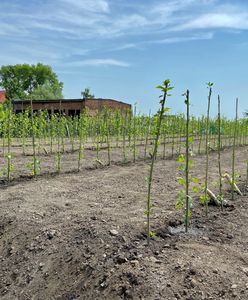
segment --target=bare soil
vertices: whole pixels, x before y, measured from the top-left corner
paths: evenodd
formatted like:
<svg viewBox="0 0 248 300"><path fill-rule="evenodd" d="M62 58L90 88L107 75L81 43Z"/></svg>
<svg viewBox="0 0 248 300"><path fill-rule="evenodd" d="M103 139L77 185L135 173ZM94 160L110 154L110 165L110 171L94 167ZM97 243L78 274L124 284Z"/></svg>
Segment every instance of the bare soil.
<svg viewBox="0 0 248 300"><path fill-rule="evenodd" d="M2 184L0 199L0 299L6 300L49 299L64 300L75 299L185 299L189 300L218 299L248 299L248 213L247 206L248 195L245 183L247 147L241 147L237 150L236 161L236 169L240 176L237 183L243 192L243 196L235 195L235 201L230 201L230 186L224 184L225 198L229 203L222 213L219 207L209 206L209 216L205 217L205 210L199 203L199 195L194 195L190 230L188 234L184 233L182 212L174 209L180 187L176 181L179 175L177 159L156 160L152 197L155 205L152 216L152 228L156 233L156 237L147 248L145 233L145 211L147 187L146 178L149 167L149 160L107 167L84 169L80 173L63 174L55 176L44 175L35 180L13 181L10 185ZM217 152L210 152L210 189L217 193L216 183L218 179ZM203 184L205 157L196 155L193 159L193 173ZM222 154L223 171L231 172L231 149L225 149ZM20 155L20 165L24 163Z"/></svg>
<svg viewBox="0 0 248 300"><path fill-rule="evenodd" d="M75 138L73 144L69 138L64 138L63 146L61 141L58 149L58 141L54 139L51 147L50 139L40 141L36 138L36 157L40 166L39 175L55 175L57 172L57 153L59 148L61 159L60 173L72 173L78 171L79 145L79 141ZM25 141L25 146L23 152L22 140L18 138L11 141L10 153L11 155L11 162L13 169L10 176L12 181L20 181L32 177L33 151L32 142L30 138ZM96 142L90 138L83 144L82 156L80 164L80 170L87 169L98 168L109 164L108 149L106 142L98 142L99 152L97 155ZM137 161L143 161L150 158L150 154L153 148L154 137L149 138L146 147L144 138L137 138L134 152L134 143L133 138L129 141L127 138L125 141L125 164ZM185 137L178 138L167 137L161 140L158 149L158 157L163 158L168 158L175 157L186 149L182 146L185 142ZM123 164L124 160L123 140L116 141L117 137L112 137L110 144L110 160L111 164ZM6 183L7 175L7 141L0 140L0 185ZM194 145L191 146L194 153L205 153L205 145L204 140L200 140L200 137L194 136ZM222 137L222 142L223 148L232 146L233 139ZM210 137L210 149L217 149L217 136ZM245 138L236 142L242 145L248 145L248 140Z"/></svg>

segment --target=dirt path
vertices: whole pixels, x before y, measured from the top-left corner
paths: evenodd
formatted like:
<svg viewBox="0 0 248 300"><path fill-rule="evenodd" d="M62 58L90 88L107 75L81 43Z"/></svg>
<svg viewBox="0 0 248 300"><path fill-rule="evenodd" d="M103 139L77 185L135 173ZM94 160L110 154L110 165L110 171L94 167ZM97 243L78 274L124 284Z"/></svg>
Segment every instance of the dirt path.
<svg viewBox="0 0 248 300"><path fill-rule="evenodd" d="M248 247L247 194L241 197L236 195L236 200L222 212L217 207L210 207L208 219L203 212L196 196L192 213L192 228L188 235L181 232L181 212L174 209L179 189L176 178L179 174L176 160L158 160L156 164L153 191L153 198L155 205L152 218L152 226L158 235L147 249L144 233L145 225L146 178L148 171L148 163L140 162L123 166L114 166L92 170L84 170L77 174L66 174L54 177L43 177L35 181L18 182L8 187L2 187L0 197L0 299L67 299L186 299L190 300L213 299L248 299ZM237 151L237 167L241 183L245 178L245 162L247 158L247 151L244 146ZM210 153L210 188L217 191L215 184L218 178L217 159L216 153ZM202 182L204 174L204 157L195 157L193 172ZM231 160L231 150L225 150L222 155L223 169L230 172ZM227 192L226 198L231 198ZM225 185L225 192L229 188Z"/></svg>

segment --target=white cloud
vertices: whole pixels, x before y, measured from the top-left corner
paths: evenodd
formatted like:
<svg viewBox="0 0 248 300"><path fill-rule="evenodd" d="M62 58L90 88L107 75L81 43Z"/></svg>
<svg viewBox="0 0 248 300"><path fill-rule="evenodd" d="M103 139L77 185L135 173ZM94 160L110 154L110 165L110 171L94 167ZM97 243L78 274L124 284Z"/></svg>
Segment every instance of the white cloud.
<svg viewBox="0 0 248 300"><path fill-rule="evenodd" d="M102 12L105 13L109 12L109 5L107 1L103 0L64 0L60 0L60 2L65 4L72 8L78 9L84 11L86 10L87 11L98 13Z"/></svg>
<svg viewBox="0 0 248 300"><path fill-rule="evenodd" d="M34 1L32 5L23 8L22 0L16 0L16 6L10 5L8 0L2 0L5 4L1 6L0 17L0 34L6 42L6 50L9 41L16 44L16 57L24 57L18 53L18 44L27 43L34 52L31 59L44 59L42 53L45 45L46 53L50 62L49 51L52 57L60 57L60 61L76 60L75 67L79 65L104 66L113 66L128 67L129 63L116 59L92 59L92 57L101 56L103 52L116 51L134 48L141 49L153 44L168 44L213 38L215 29L224 28L229 31L234 30L248 30L248 6L242 6L235 2L224 6L222 0L153 0L139 1L138 5L136 1L98 0L70 0ZM211 33L205 33L206 29L210 29ZM87 59L79 61L82 57L84 55Z"/></svg>
<svg viewBox="0 0 248 300"><path fill-rule="evenodd" d="M205 14L198 17L184 24L175 27L175 30L186 30L212 28L221 28L240 29L244 29L242 30L248 29L248 13L233 14L223 13L213 13L209 14Z"/></svg>
<svg viewBox="0 0 248 300"><path fill-rule="evenodd" d="M208 40L213 39L215 33L211 32L203 32L203 33L185 36L175 36L162 39L158 39L154 40L153 39L139 42L140 43L132 44L125 44L112 49L109 51L118 51L128 49L134 49L134 48L138 49L142 49L145 47L144 46L160 44L170 44L186 42L201 40Z"/></svg>
<svg viewBox="0 0 248 300"><path fill-rule="evenodd" d="M167 38L158 40L152 40L148 42L144 42L146 43L153 44L170 44L183 42L199 40L208 40L213 38L214 36L215 35L211 32L207 32L209 33L205 33L188 36L172 37Z"/></svg>
<svg viewBox="0 0 248 300"><path fill-rule="evenodd" d="M166 1L158 0L157 1L151 0L135 6L132 2L132 8L120 10L120 2L105 0L53 0L32 8L32 11L28 8L13 9L10 11L4 11L0 12L0 16L4 21L5 27L1 28L0 35L6 34L27 35L28 32L32 36L39 30L47 31L51 34L58 34L64 38L81 40L99 38L110 38L114 39L123 36L133 36L151 34L169 33L173 30L182 31L195 29L216 28L247 29L247 22L248 7L246 12L238 4L226 6L220 5L221 1L215 0L170 0Z"/></svg>
<svg viewBox="0 0 248 300"><path fill-rule="evenodd" d="M109 50L112 51L118 51L123 50L136 48L137 49L139 48L139 44L135 43L137 44L133 43L126 43L128 44L118 45L117 47L113 47Z"/></svg>
<svg viewBox="0 0 248 300"><path fill-rule="evenodd" d="M32 35L36 29L43 29L55 34L59 33L60 35L64 34L63 38L73 38L77 39L94 38L114 38L122 36L139 35L144 35L148 33L157 33L161 30L167 31L171 25L180 24L184 21L185 16L178 17L178 13L188 8L194 8L194 6L199 4L207 6L206 0L170 0L165 3L162 1L153 1L145 2L142 6L133 4L132 9L129 11L120 9L118 2L110 2L106 0L55 0L57 1L46 2L42 5L35 7L30 11L29 7L17 9L6 12L0 12L0 17L5 18L5 22L11 24L15 24L16 28L22 28Z"/></svg>
<svg viewBox="0 0 248 300"><path fill-rule="evenodd" d="M152 8L151 12L156 14L160 16L165 16L167 17L171 15L176 12L180 11L198 2L198 3L203 1L199 0L201 1L193 0L171 0L173 1L162 2Z"/></svg>
<svg viewBox="0 0 248 300"><path fill-rule="evenodd" d="M16 36L20 35L22 36L26 36L28 35L28 31L26 29L20 28L16 26L13 24L9 24L4 22L0 22L0 36Z"/></svg>
<svg viewBox="0 0 248 300"><path fill-rule="evenodd" d="M128 67L131 65L128 63L123 61L112 59L103 59L99 58L101 59L90 59L78 61L67 63L64 64L65 67L74 67L91 66L115 66L124 67Z"/></svg>

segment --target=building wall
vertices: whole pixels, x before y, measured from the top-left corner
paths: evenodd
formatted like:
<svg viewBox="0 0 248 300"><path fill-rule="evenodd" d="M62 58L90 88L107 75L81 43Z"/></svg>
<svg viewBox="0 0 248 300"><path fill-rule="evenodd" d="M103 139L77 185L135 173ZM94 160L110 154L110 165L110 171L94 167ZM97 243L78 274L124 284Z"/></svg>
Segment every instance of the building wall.
<svg viewBox="0 0 248 300"><path fill-rule="evenodd" d="M129 104L114 100L110 99L93 99L95 100L89 99L85 99L85 108L88 109L90 114L93 115L102 110L105 108L116 110L118 109L120 110L124 110L131 109L131 105Z"/></svg>
<svg viewBox="0 0 248 300"><path fill-rule="evenodd" d="M90 115L94 115L105 107L114 110L118 109L122 110L131 109L131 105L126 103L110 99L75 99L69 100L64 98L61 102L61 111L67 115L78 115L86 108ZM35 111L44 110L48 110L49 113L58 113L60 108L60 101L54 100L50 101L47 100L43 101L33 101L33 110ZM23 110L30 108L30 101L24 100L26 101L14 101L13 106L16 113L20 112Z"/></svg>
<svg viewBox="0 0 248 300"><path fill-rule="evenodd" d="M61 110L66 112L67 114L69 110L77 110L81 111L83 109L84 105L82 101L79 101L75 102L76 101L71 102L67 101L68 102L61 102L61 106L59 101L49 101L51 102L43 101L45 102L39 101L33 101L33 109L34 111L45 110L49 110L53 113L55 111L59 110L60 108L61 107ZM21 102L21 101L17 103L15 101L14 106L14 112L24 110L30 108L30 103L29 101Z"/></svg>
<svg viewBox="0 0 248 300"><path fill-rule="evenodd" d="M5 91L0 91L0 103L6 102L5 101L6 99L6 95Z"/></svg>

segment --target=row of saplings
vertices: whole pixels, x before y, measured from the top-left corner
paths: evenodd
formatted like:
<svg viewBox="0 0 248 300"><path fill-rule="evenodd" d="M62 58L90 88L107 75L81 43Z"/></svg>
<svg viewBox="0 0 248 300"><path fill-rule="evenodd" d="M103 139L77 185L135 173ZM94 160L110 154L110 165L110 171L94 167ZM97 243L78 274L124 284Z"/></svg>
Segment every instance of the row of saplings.
<svg viewBox="0 0 248 300"><path fill-rule="evenodd" d="M231 188L232 200L234 200L234 194L235 192L242 196L242 193L237 185L236 180L238 175L235 171L235 160L236 142L238 131L238 97L236 100L236 113L234 125L232 160L232 174L225 173L224 175L222 174L221 163L221 124L220 101L220 96L218 96L218 161L219 179L218 181L219 191L217 196L209 187L209 154L210 150L209 135L209 131L210 109L213 83L209 82L207 86L209 90L208 96L207 115L206 119L205 150L206 161L205 166L205 180L204 185L200 185L198 178L191 176L190 170L193 164L191 147L193 140L189 133L190 123L190 104L189 89L183 95L185 98L184 102L186 106L186 129L185 152L184 154L179 154L178 159L179 166L178 169L182 176L178 178L178 182L181 187L180 191L178 194L178 200L175 207L183 210L184 214L185 232L188 232L190 224L190 216L192 205L192 193L197 193L201 192L200 201L205 207L206 215L208 215L208 205L211 203L222 208L228 204L223 195L223 180L227 181ZM147 177L148 184L147 203L145 213L147 217L147 240L148 246L155 233L151 229L151 221L150 221L153 204L151 200L151 193L154 165L158 148L162 121L165 114L168 110L165 106L167 98L170 92L173 88L170 84L170 80L165 80L162 85L157 87L163 92L160 102L160 108L157 114L157 127L155 140L150 167L148 178ZM248 160L246 168L247 168L246 184L248 187Z"/></svg>
<svg viewBox="0 0 248 300"><path fill-rule="evenodd" d="M137 159L151 159L150 149L157 133L158 118L150 113L149 116L136 114L136 105L133 112L129 110L121 111L112 111L106 108L92 116L85 111L74 118L64 116L60 108L59 113L49 116L48 111L41 111L35 114L30 99L30 108L17 114L12 113L11 100L0 106L0 134L2 144L0 148L1 155L4 159L4 165L1 174L9 181L13 179L15 171L14 159L19 155L17 146L22 149L22 156L32 156L32 160L21 167L26 169L30 175L36 177L44 171L43 162L40 156L54 156L54 172L63 172L64 155L68 153L77 153L75 170L80 171L84 162L88 160L86 150L92 150L95 154L93 158L97 165L111 164L113 157L113 150L120 152L120 159L123 164L131 160L135 163ZM156 157L161 156L164 160L168 154L174 157L177 153L181 153L181 146L185 139L186 125L185 114L180 114L167 117L162 119L160 125L160 152L156 153ZM192 115L190 119L189 133L194 139L195 144L198 144L198 153L201 154L205 135L206 117L196 118ZM234 121L222 118L221 122L222 146L231 146L233 141L232 137L233 133ZM238 135L237 144L242 145L247 144L248 130L247 121L244 117L238 121ZM217 141L217 127L218 119L207 119L209 130L209 139L212 143L212 147L216 149Z"/></svg>

